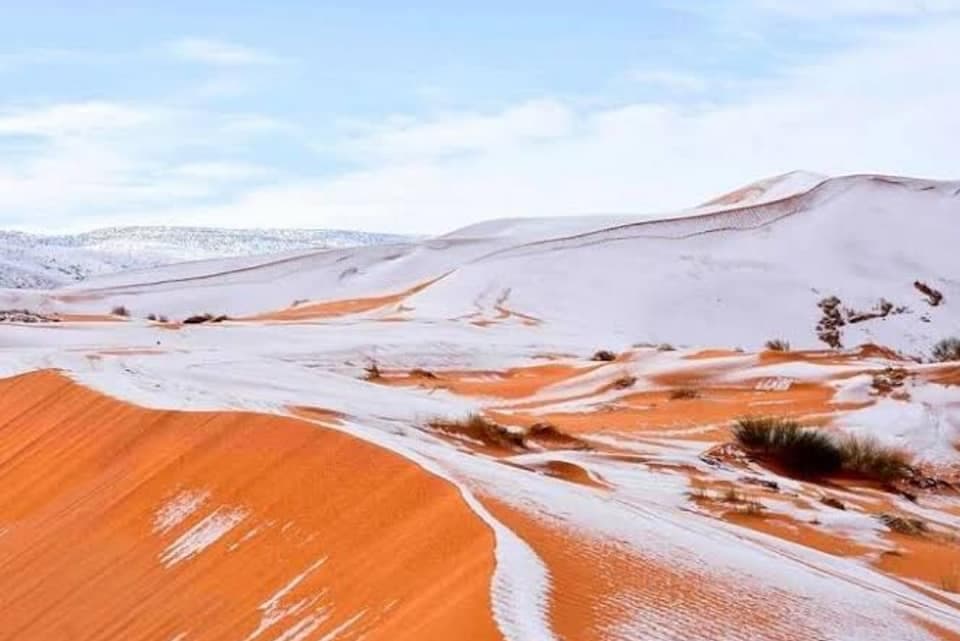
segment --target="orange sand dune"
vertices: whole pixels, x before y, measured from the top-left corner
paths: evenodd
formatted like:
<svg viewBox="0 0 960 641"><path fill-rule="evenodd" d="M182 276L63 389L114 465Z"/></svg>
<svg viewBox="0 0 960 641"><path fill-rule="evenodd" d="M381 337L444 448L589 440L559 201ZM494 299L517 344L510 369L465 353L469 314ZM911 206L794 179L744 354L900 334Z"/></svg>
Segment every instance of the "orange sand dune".
<svg viewBox="0 0 960 641"><path fill-rule="evenodd" d="M804 641L815 637L814 631L804 628L790 614L791 603L785 594L764 594L754 591L749 598L732 598L743 593L742 587L726 583L715 576L693 574L644 557L636 551L607 542L592 539L581 531L550 522L488 496L482 499L493 515L523 538L546 563L551 573L551 600L548 611L551 623L559 639L566 641L606 638L631 623L644 626L646 634L634 638L723 638L768 639L774 641ZM647 612L656 612L652 620Z"/></svg>
<svg viewBox="0 0 960 641"><path fill-rule="evenodd" d="M456 488L401 457L343 433L294 419L235 412L187 412L147 410L94 393L53 372L39 372L0 381L0 639L47 641L94 639L284 640L317 641L338 630L337 639L398 640L500 639L491 616L490 585L493 569L494 536L466 505Z"/></svg>

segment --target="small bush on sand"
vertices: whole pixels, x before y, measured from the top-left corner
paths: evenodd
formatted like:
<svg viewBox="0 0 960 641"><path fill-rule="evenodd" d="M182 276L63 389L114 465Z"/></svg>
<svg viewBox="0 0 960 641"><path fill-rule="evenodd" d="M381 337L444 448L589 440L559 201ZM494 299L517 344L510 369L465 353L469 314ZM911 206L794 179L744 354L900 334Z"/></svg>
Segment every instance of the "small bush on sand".
<svg viewBox="0 0 960 641"><path fill-rule="evenodd" d="M788 341L781 339L770 339L765 344L766 349L771 351L786 352L790 352L790 344Z"/></svg>
<svg viewBox="0 0 960 641"><path fill-rule="evenodd" d="M883 445L874 439L849 435L837 437L816 429L805 427L793 420L771 417L747 417L738 420L734 428L734 438L745 449L768 457L795 473L808 476L819 476L837 473L842 471L886 483L905 477L911 473L911 458L905 451Z"/></svg>
<svg viewBox="0 0 960 641"><path fill-rule="evenodd" d="M621 390L630 388L634 386L637 381L637 377L628 374L624 374L614 381L613 385L615 389Z"/></svg>
<svg viewBox="0 0 960 641"><path fill-rule="evenodd" d="M153 313L151 313L146 316L147 320L152 321L157 321L157 315Z"/></svg>
<svg viewBox="0 0 960 641"><path fill-rule="evenodd" d="M676 348L671 344L666 343L662 343L656 346L656 350L662 352L666 352L675 351Z"/></svg>
<svg viewBox="0 0 960 641"><path fill-rule="evenodd" d="M206 323L210 321L214 318L212 314L207 313L189 316L183 320L183 324L201 324Z"/></svg>
<svg viewBox="0 0 960 641"><path fill-rule="evenodd" d="M378 380L382 378L382 373L376 361L374 361L367 365L364 369L364 379L368 381L373 381Z"/></svg>
<svg viewBox="0 0 960 641"><path fill-rule="evenodd" d="M591 359L591 360L596 361L607 362L616 361L617 356L614 352L607 350L600 350L595 352Z"/></svg>
<svg viewBox="0 0 960 641"><path fill-rule="evenodd" d="M693 388L679 388L671 391L669 396L670 400L689 400L701 397L699 391Z"/></svg>
<svg viewBox="0 0 960 641"><path fill-rule="evenodd" d="M927 532L928 528L926 523L920 519L893 514L885 513L878 516L879 520L891 530L898 533L907 535L918 536Z"/></svg>
<svg viewBox="0 0 960 641"><path fill-rule="evenodd" d="M130 314L129 309L122 305L118 305L111 309L111 314L115 316L128 317Z"/></svg>
<svg viewBox="0 0 960 641"><path fill-rule="evenodd" d="M951 337L939 341L934 347L932 351L933 360L939 362L960 361L960 338L955 337Z"/></svg>
<svg viewBox="0 0 960 641"><path fill-rule="evenodd" d="M470 440L479 442L487 446L508 449L527 449L524 440L525 434L521 432L515 432L490 420L479 414L473 414L461 419L437 419L430 422L429 426L433 429L453 435L465 437Z"/></svg>
<svg viewBox="0 0 960 641"><path fill-rule="evenodd" d="M413 378L420 378L429 379L433 380L438 378L437 375L430 371L422 368L415 368L410 371L409 376Z"/></svg>
<svg viewBox="0 0 960 641"><path fill-rule="evenodd" d="M879 443L877 439L851 436L840 437L838 443L843 459L843 468L847 471L864 477L878 480L884 482L888 482L905 477L911 472L911 457L905 451L885 446Z"/></svg>
<svg viewBox="0 0 960 641"><path fill-rule="evenodd" d="M843 456L839 447L829 435L813 429L805 428L795 421L770 417L748 417L739 420L734 429L734 437L739 444L746 449L769 457L795 473L807 476L818 476L839 472L843 462Z"/></svg>

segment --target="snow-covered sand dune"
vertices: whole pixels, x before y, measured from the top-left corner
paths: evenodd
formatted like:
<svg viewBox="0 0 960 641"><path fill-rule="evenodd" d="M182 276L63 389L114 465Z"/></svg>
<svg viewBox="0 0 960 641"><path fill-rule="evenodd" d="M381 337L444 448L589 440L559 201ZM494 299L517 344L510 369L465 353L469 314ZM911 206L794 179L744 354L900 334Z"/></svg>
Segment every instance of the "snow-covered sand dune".
<svg viewBox="0 0 960 641"><path fill-rule="evenodd" d="M60 315L60 322L0 323L0 638L54 641L118 638L149 641L422 641L455 639L523 641L677 639L953 640L960 636L960 454L960 363L921 363L897 354L925 355L936 338L959 333L960 264L950 232L960 221L960 184L859 175L837 179L793 173L746 187L678 216L493 221L424 241L202 261L104 276L65 289L3 292L4 305ZM732 444L730 426L745 414L790 417L833 434L867 436L911 455L911 476L889 485L853 475L797 476ZM234 317L217 323L180 324L185 315L209 311ZM772 337L790 339L795 351L759 350ZM845 348L826 349L824 331L833 329ZM104 316L115 304L127 306L131 316ZM170 315L171 322L147 321L148 313Z"/></svg>
<svg viewBox="0 0 960 641"><path fill-rule="evenodd" d="M35 292L8 294L8 306L37 306L43 311L103 313L120 304L141 316L152 313L175 317L206 312L236 316L261 314L308 302L393 296L431 282L404 301L403 318L440 319L499 313L499 306L543 322L544 331L603 333L609 342L621 346L644 342L757 347L775 336L805 347L826 346L816 327L824 316L822 300L837 296L844 321L835 338L844 346L873 341L910 354L923 355L935 341L955 331L960 321L960 271L952 232L960 223L960 184L876 176L852 176L815 182L788 177L782 181L806 189L783 196L778 182L763 182L776 198L768 201L754 193L749 203L713 204L669 218L615 218L539 219L494 221L423 241L245 259L213 260L96 278L47 295ZM944 303L933 306L916 281L942 293ZM877 311L882 317L861 319Z"/></svg>

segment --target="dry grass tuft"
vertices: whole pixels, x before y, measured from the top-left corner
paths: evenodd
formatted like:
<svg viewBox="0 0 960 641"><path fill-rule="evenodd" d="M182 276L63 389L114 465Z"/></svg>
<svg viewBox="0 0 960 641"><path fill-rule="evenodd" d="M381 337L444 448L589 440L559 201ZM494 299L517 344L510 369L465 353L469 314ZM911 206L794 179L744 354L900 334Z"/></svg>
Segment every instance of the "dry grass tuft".
<svg viewBox="0 0 960 641"><path fill-rule="evenodd" d="M773 339L766 341L765 348L772 351L785 352L789 352L791 348L790 347L790 343L788 341L781 339Z"/></svg>
<svg viewBox="0 0 960 641"><path fill-rule="evenodd" d="M636 383L638 379L634 376L628 374L624 374L614 381L613 387L620 390L627 389L633 387Z"/></svg>
<svg viewBox="0 0 960 641"><path fill-rule="evenodd" d="M885 513L878 516L879 520L892 531L902 534L914 536L919 536L928 532L928 527L926 523L920 519L893 514Z"/></svg>
<svg viewBox="0 0 960 641"><path fill-rule="evenodd" d="M382 373L376 361L372 361L371 363L364 368L364 374L363 379L369 381L374 381L378 380L382 378Z"/></svg>
<svg viewBox="0 0 960 641"><path fill-rule="evenodd" d="M932 357L934 361L943 362L960 361L960 338L950 337L939 341L934 347L932 351Z"/></svg>
<svg viewBox="0 0 960 641"><path fill-rule="evenodd" d="M591 358L592 361L607 362L611 362L616 360L617 354L609 350L600 350L595 352Z"/></svg>
<svg viewBox="0 0 960 641"><path fill-rule="evenodd" d="M451 435L464 437L491 447L504 449L523 450L528 449L525 442L525 433L517 432L496 423L479 414L472 414L462 419L436 419L429 422L428 427Z"/></svg>
<svg viewBox="0 0 960 641"><path fill-rule="evenodd" d="M885 446L874 439L850 435L835 437L823 431L802 426L797 421L773 417L748 417L738 420L734 428L734 438L745 449L768 457L792 472L805 476L815 477L838 473L842 471L886 483L911 475L911 456L902 450Z"/></svg>

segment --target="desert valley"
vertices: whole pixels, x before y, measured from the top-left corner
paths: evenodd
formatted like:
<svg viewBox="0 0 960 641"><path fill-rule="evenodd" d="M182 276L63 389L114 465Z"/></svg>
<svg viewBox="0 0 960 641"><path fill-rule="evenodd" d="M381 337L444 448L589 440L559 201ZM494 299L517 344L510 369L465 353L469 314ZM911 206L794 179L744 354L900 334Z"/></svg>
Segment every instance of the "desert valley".
<svg viewBox="0 0 960 641"><path fill-rule="evenodd" d="M829 178L796 173L765 180L671 216L494 220L437 237L184 262L104 274L51 289L5 289L0 299L0 638L13 640L326 641L737 639L960 640L960 361L960 268L955 231L960 221L960 183L870 175Z"/></svg>

